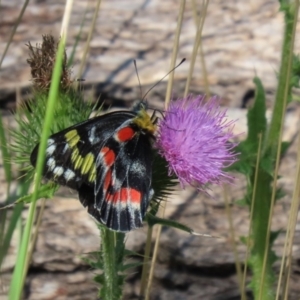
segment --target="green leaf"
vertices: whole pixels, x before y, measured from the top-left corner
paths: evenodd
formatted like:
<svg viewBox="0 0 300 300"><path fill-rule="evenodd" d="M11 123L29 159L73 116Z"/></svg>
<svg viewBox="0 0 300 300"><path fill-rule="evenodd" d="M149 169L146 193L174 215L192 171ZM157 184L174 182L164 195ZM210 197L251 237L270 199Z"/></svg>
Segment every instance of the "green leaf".
<svg viewBox="0 0 300 300"><path fill-rule="evenodd" d="M103 270L103 262L102 257L99 251L95 251L97 252L91 252L86 254L87 256L88 257L81 256L81 259L86 263L92 267L93 269L98 270Z"/></svg>
<svg viewBox="0 0 300 300"><path fill-rule="evenodd" d="M275 199L277 200L283 198L285 195L286 197L286 191L285 193L284 189L280 188L279 187L276 191Z"/></svg>
<svg viewBox="0 0 300 300"><path fill-rule="evenodd" d="M247 176L247 177L251 177L253 174L257 159L257 154L259 143L259 134L262 134L262 142L265 135L267 126L267 120L265 115L266 113L265 94L263 86L259 78L255 77L254 80L256 87L255 101L254 102L253 107L248 110L247 118L248 124L248 134L246 140L240 143L235 149L236 152L239 153L239 160L237 161L226 170L231 171L236 171ZM267 160L263 163L268 170L270 165Z"/></svg>
<svg viewBox="0 0 300 300"><path fill-rule="evenodd" d="M274 161L271 156L272 155L265 155L265 156L261 158L260 163L259 169L266 171L265 172L270 175L271 178L273 178L274 166Z"/></svg>
<svg viewBox="0 0 300 300"><path fill-rule="evenodd" d="M47 198L48 199L53 197L54 193L58 190L59 186L59 185L53 183L49 183L41 186L38 191L37 197L38 197L37 199L43 198ZM23 203L31 203L32 201L32 194L29 194L20 198L15 202L16 204Z"/></svg>
<svg viewBox="0 0 300 300"><path fill-rule="evenodd" d="M174 176L169 176L168 165L164 158L155 151L154 153L154 157L152 183L152 187L154 191L153 199L152 197L151 202L151 209L154 209L153 214L156 214L159 206L158 204L172 194L174 190L174 188L178 183L178 179Z"/></svg>
<svg viewBox="0 0 300 300"><path fill-rule="evenodd" d="M255 166L255 159L256 155L252 150L252 146L248 146L250 145L244 141L245 142L241 142L235 149L235 152L239 153L238 159L235 163L230 166L226 168L226 171L235 171L250 177L251 176L253 171L253 167Z"/></svg>
<svg viewBox="0 0 300 300"><path fill-rule="evenodd" d="M194 230L189 227L178 222L162 218L157 217L148 213L146 215L145 221L146 220L149 226L153 226L159 224L163 226L166 226L175 228L189 233L192 234L194 233Z"/></svg>
<svg viewBox="0 0 300 300"><path fill-rule="evenodd" d="M293 143L289 142L283 141L281 145L281 158L285 156L289 148L292 144Z"/></svg>
<svg viewBox="0 0 300 300"><path fill-rule="evenodd" d="M246 141L249 147L251 147L252 152L257 152L258 147L259 143L259 134L262 134L262 141L263 141L265 134L267 126L266 111L266 105L265 92L262 83L258 77L254 77L254 82L256 86L255 94L255 98L253 107L248 110L247 118L248 122L248 135Z"/></svg>
<svg viewBox="0 0 300 300"><path fill-rule="evenodd" d="M134 263L129 263L124 265L123 267L123 271L124 271L135 268L140 267L144 264L141 262L136 262Z"/></svg>
<svg viewBox="0 0 300 300"><path fill-rule="evenodd" d="M3 122L1 112L0 114L0 148L2 155L2 160L5 176L6 181L8 184L9 185L12 179L11 166L11 156L8 150L7 145L8 145L5 132L5 128Z"/></svg>
<svg viewBox="0 0 300 300"><path fill-rule="evenodd" d="M280 233L282 233L282 230L280 229L276 231L271 231L270 236L270 243L273 244L277 238L278 238Z"/></svg>
<svg viewBox="0 0 300 300"><path fill-rule="evenodd" d="M240 236L239 238L242 244L247 245L249 238L248 236Z"/></svg>
<svg viewBox="0 0 300 300"><path fill-rule="evenodd" d="M239 199L234 202L236 205L243 207L250 205L249 204L245 198L241 198L243 199Z"/></svg>

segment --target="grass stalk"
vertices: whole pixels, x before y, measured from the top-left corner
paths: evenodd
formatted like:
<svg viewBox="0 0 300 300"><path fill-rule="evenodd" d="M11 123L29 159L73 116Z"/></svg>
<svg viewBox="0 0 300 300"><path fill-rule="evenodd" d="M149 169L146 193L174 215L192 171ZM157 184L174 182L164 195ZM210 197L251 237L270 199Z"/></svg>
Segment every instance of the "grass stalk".
<svg viewBox="0 0 300 300"><path fill-rule="evenodd" d="M29 211L20 248L18 253L16 265L14 270L9 292L9 300L16 300L21 298L26 274L27 274L26 265L29 260L28 255L29 253L28 248L31 237L32 227L33 229L34 217L37 203L38 191L42 177L42 173L43 169L48 136L49 136L54 111L58 96L60 82L65 45L67 31L73 0L68 0L67 2L61 30L62 35L59 44L50 87L49 94L44 122L39 149L36 168L35 183L32 196L32 201L30 205Z"/></svg>
<svg viewBox="0 0 300 300"><path fill-rule="evenodd" d="M149 272L150 259L151 247L152 239L153 227L151 226L149 226L147 232L147 237L146 241L144 257L142 273L141 279L140 296L140 297L144 297L147 285L147 283Z"/></svg>
<svg viewBox="0 0 300 300"><path fill-rule="evenodd" d="M186 0L181 0L180 3L179 14L177 24L173 46L172 56L171 57L170 70L174 69L175 67L179 46L180 35L182 27L183 17L185 8ZM170 101L171 97L173 84L175 72L175 70L169 74L169 78L165 97L165 107L167 107Z"/></svg>
<svg viewBox="0 0 300 300"><path fill-rule="evenodd" d="M197 29L196 35L193 48L192 54L189 71L188 77L186 83L184 94L184 97L186 97L188 93L190 86L194 70L197 56L198 50L201 43L201 37L204 24L207 11L209 2L209 0L205 0L203 4L203 8L202 12Z"/></svg>
<svg viewBox="0 0 300 300"><path fill-rule="evenodd" d="M245 290L243 288L243 282L242 269L238 253L234 227L233 222L233 220L231 208L229 202L228 191L228 187L225 185L223 185L223 192L225 203L225 209L227 218L229 222L229 232L231 237L233 253L234 254L235 264L239 285L239 287L241 295L241 300L246 300Z"/></svg>
<svg viewBox="0 0 300 300"><path fill-rule="evenodd" d="M4 51L0 60L0 69L1 67L8 50L13 38L20 23L26 9L29 2L29 0L26 0L16 21L13 27L13 29L11 33L8 41L5 47Z"/></svg>
<svg viewBox="0 0 300 300"><path fill-rule="evenodd" d="M81 62L80 64L78 73L77 78L81 78L84 66L85 66L88 53L90 46L91 39L95 29L96 24L99 11L100 10L101 0L97 0L96 6L95 8L91 26L90 27L90 28L87 39L84 49L83 53L83 57L81 58Z"/></svg>

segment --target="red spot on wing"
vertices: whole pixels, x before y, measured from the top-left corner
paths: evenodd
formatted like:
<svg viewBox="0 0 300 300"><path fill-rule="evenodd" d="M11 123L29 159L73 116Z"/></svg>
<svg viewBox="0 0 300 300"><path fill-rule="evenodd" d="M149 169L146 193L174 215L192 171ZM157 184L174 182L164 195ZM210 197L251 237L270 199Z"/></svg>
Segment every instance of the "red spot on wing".
<svg viewBox="0 0 300 300"><path fill-rule="evenodd" d="M130 191L129 192L131 201L131 202L138 203L142 202L141 201L141 193L137 190L130 188L125 189Z"/></svg>
<svg viewBox="0 0 300 300"><path fill-rule="evenodd" d="M111 170L108 170L106 174L104 179L104 183L103 187L104 191L108 191L107 190L112 183L112 174Z"/></svg>
<svg viewBox="0 0 300 300"><path fill-rule="evenodd" d="M118 202L120 197L120 191L117 192L113 194L109 194L107 198L108 203L109 202L112 202L114 204Z"/></svg>
<svg viewBox="0 0 300 300"><path fill-rule="evenodd" d="M100 152L103 156L103 160L107 167L110 167L114 164L115 160L115 156L116 158L114 151L108 147L103 147Z"/></svg>
<svg viewBox="0 0 300 300"><path fill-rule="evenodd" d="M108 202L113 202L111 203L115 204L118 202L122 202L126 203L129 199L129 202L139 204L141 201L141 193L137 190L130 188L122 188L113 194L109 194L109 196L107 199Z"/></svg>
<svg viewBox="0 0 300 300"><path fill-rule="evenodd" d="M116 133L117 140L121 142L125 142L132 139L134 137L135 133L135 131L130 127L125 127L121 129Z"/></svg>

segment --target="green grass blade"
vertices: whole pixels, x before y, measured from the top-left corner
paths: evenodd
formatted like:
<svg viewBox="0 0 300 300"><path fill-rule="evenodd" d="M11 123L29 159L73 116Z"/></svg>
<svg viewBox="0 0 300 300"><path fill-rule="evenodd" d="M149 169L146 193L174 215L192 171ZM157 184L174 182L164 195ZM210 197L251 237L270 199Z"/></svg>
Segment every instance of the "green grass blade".
<svg viewBox="0 0 300 300"><path fill-rule="evenodd" d="M8 150L7 145L8 145L5 133L4 125L3 123L2 116L0 113L0 149L2 153L3 169L4 167L5 178L8 184L8 186L7 190L9 190L10 183L12 179L11 164L11 156Z"/></svg>
<svg viewBox="0 0 300 300"><path fill-rule="evenodd" d="M14 231L16 227L17 223L20 218L23 208L24 204L21 204L14 206L12 214L9 220L7 228L5 232L1 237L1 241L0 262L0 267L3 261L3 260L7 253L12 237ZM27 194L30 186L30 181L28 180L20 183L16 195L9 197L8 202L14 202L17 198L26 194Z"/></svg>
<svg viewBox="0 0 300 300"><path fill-rule="evenodd" d="M3 240L1 245L0 260L0 267L2 264L3 260L7 253L11 240L11 239L17 223L20 218L24 205L22 204L18 204L13 208L13 212L9 221L9 223L7 227L7 229L4 236L3 235Z"/></svg>
<svg viewBox="0 0 300 300"><path fill-rule="evenodd" d="M11 43L14 35L16 31L19 24L20 24L21 20L29 2L29 0L26 0L24 4L17 20L16 21L8 41L6 45L5 49L2 55L0 62L0 66L1 68L4 59Z"/></svg>
<svg viewBox="0 0 300 300"><path fill-rule="evenodd" d="M57 101L61 75L61 70L64 54L64 37L62 37L59 45L52 77L51 84L44 123L41 138L37 160L36 171L35 184L33 192L32 201L30 207L27 221L22 239L20 250L17 258L17 262L14 270L9 293L9 299L11 300L20 299L22 292L24 283L24 279L27 272L25 268L28 259L27 252L35 215L38 191L42 177L43 166L45 157L45 151L52 121L56 102Z"/></svg>
<svg viewBox="0 0 300 300"><path fill-rule="evenodd" d="M78 43L79 43L81 37L82 31L86 17L87 11L87 9L86 8L83 19L81 23L80 28L75 40L74 46L72 47L72 51L69 57L67 65L69 67L71 67L73 64L74 59Z"/></svg>
<svg viewBox="0 0 300 300"><path fill-rule="evenodd" d="M11 163L11 157L7 147L8 143L7 142L4 126L1 113L0 114L0 150L2 154L2 160L6 183L7 181L7 195L9 194L10 186L12 180ZM2 263L2 262L7 252L8 246L6 246L7 241L6 240L5 225L6 227L6 215L7 217L6 211L1 211L0 214L0 245L1 249L0 254L0 268ZM9 200L8 197L6 203L10 201Z"/></svg>

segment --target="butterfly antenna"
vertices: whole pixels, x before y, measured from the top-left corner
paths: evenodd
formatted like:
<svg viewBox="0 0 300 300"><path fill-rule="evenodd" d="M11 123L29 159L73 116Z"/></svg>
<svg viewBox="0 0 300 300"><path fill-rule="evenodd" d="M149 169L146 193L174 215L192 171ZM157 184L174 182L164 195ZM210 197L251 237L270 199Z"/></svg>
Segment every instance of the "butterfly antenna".
<svg viewBox="0 0 300 300"><path fill-rule="evenodd" d="M134 60L134 64L137 77L140 89L141 97L142 99L142 89L139 76L137 67L136 60Z"/></svg>
<svg viewBox="0 0 300 300"><path fill-rule="evenodd" d="M182 64L186 59L187 58L183 58L179 64L177 65L172 69L164 76L150 88L142 98L142 100L144 100L150 91L155 87L164 79L172 72Z"/></svg>

